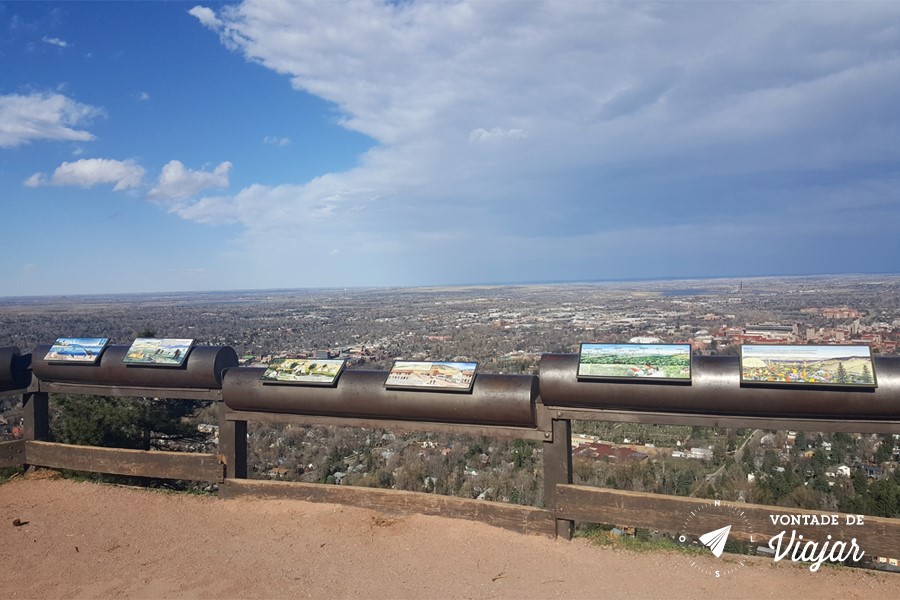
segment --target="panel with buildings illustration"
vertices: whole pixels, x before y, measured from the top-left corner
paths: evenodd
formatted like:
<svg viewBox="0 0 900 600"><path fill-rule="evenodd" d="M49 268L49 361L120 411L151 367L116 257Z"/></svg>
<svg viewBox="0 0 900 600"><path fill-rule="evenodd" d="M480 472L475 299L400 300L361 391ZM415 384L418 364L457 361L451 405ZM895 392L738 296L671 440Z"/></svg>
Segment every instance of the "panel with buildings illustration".
<svg viewBox="0 0 900 600"><path fill-rule="evenodd" d="M322 359L278 358L271 361L260 380L264 383L310 384L319 385L334 385L344 366L345 361L341 359Z"/></svg>
<svg viewBox="0 0 900 600"><path fill-rule="evenodd" d="M384 386L394 388L423 388L462 391L467 391L471 389L474 381L477 362L433 362L395 361Z"/></svg>

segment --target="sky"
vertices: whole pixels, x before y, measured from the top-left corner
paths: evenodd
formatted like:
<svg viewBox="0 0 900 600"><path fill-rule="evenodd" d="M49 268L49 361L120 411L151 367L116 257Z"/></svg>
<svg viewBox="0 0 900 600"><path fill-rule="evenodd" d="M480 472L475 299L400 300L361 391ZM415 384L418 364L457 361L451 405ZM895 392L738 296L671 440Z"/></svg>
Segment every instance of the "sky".
<svg viewBox="0 0 900 600"><path fill-rule="evenodd" d="M798 356L807 356L818 359L842 358L847 356L870 357L872 352L868 346L855 345L831 346L800 346L746 345L742 347L743 356L748 357L781 360L797 359Z"/></svg>
<svg viewBox="0 0 900 600"><path fill-rule="evenodd" d="M900 273L900 2L765 2L433 1L425 2L250 0L242 2L0 2L0 237L0 296L320 287L401 286L834 273Z"/></svg>

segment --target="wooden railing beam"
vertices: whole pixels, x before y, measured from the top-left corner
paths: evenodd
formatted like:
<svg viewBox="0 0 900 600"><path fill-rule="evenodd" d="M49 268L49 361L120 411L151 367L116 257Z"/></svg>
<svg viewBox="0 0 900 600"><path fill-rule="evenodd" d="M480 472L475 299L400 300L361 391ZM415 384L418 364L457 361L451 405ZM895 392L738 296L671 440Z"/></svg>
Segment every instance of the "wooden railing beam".
<svg viewBox="0 0 900 600"><path fill-rule="evenodd" d="M248 430L248 420L227 419L229 411L223 402L218 402L219 416L219 449L225 464L225 478L230 479L246 479L248 475L248 442L247 438Z"/></svg>
<svg viewBox="0 0 900 600"><path fill-rule="evenodd" d="M25 440L45 440L49 439L49 395L45 392L28 392L23 395L23 411L24 431L23 436Z"/></svg>
<svg viewBox="0 0 900 600"><path fill-rule="evenodd" d="M150 451L88 446L78 446L38 441L25 441L25 462L30 465L61 469L120 475L213 482L222 482L224 478L224 469L219 455L182 452Z"/></svg>

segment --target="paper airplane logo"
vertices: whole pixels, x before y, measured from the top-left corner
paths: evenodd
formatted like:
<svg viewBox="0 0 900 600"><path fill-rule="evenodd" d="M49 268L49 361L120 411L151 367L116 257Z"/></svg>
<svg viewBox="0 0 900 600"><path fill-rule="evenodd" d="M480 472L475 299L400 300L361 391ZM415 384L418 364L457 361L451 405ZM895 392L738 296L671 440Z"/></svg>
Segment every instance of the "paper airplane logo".
<svg viewBox="0 0 900 600"><path fill-rule="evenodd" d="M728 526L706 533L700 536L700 541L706 546L710 548L714 556L718 558L723 552L732 525L728 525Z"/></svg>

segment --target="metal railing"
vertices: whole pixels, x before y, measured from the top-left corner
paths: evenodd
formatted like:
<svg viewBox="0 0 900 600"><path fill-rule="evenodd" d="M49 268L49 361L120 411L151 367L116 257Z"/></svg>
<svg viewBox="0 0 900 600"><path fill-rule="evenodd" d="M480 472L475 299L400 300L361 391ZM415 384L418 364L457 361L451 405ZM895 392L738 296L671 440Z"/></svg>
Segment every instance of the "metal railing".
<svg viewBox="0 0 900 600"><path fill-rule="evenodd" d="M475 519L524 532L571 537L576 520L672 531L680 529L686 513L710 501L572 485L572 419L637 423L826 431L900 433L900 357L875 357L879 387L859 391L845 388L748 386L740 383L737 356L695 357L689 384L578 380L578 355L547 354L542 357L538 376L477 374L471 393L395 390L384 387L387 371L345 371L334 387L275 385L260 382L261 368L238 367L236 353L228 347L195 347L182 368L140 368L121 365L124 347L109 347L96 366L53 364L36 357L45 355L48 347L37 347L30 362L14 348L0 348L0 393L22 394L25 440L0 444L0 467L30 465L107 473L218 482L222 497L250 494L344 503L395 512L414 512ZM411 492L343 486L247 480L248 422L280 422L454 433L500 438L517 438L542 442L545 507L537 508ZM69 446L49 443L48 399L52 393L216 401L219 414L219 455ZM866 517L866 526L848 531L871 553L895 556L900 545L900 519ZM734 503L751 521L759 537L777 534L769 514L824 514L823 512ZM795 529L808 538L818 535L814 527Z"/></svg>

